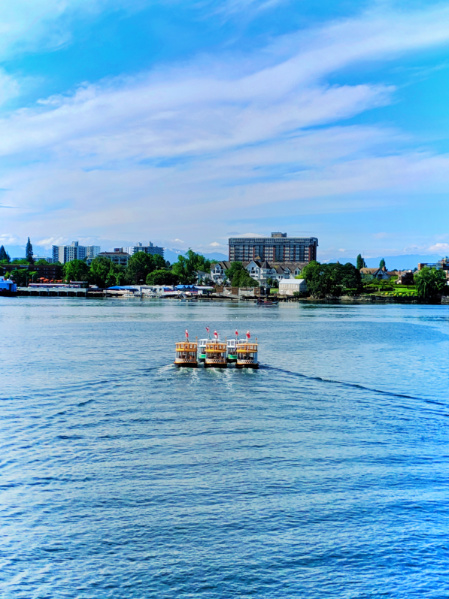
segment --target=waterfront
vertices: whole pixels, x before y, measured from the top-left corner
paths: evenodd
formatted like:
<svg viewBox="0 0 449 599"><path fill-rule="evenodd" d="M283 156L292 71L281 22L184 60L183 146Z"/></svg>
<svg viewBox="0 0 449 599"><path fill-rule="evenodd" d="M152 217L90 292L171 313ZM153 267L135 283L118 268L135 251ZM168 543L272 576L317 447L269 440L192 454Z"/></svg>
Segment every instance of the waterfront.
<svg viewBox="0 0 449 599"><path fill-rule="evenodd" d="M3 298L0 307L2 333L0 551L0 596L7 598L200 598L437 597L449 595L447 536L449 507L447 440L449 343L449 312L446 306L384 305L315 305L288 303L268 309L247 303L191 303L166 301ZM249 329L260 340L260 371L176 370L173 365L175 340L182 340L186 326L192 336L204 336L207 325L224 335Z"/></svg>

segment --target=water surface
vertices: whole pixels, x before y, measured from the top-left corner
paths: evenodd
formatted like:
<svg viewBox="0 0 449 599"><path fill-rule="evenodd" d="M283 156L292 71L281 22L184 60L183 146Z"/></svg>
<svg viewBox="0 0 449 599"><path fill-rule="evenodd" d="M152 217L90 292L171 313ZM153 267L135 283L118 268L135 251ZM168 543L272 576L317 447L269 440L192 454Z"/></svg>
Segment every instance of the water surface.
<svg viewBox="0 0 449 599"><path fill-rule="evenodd" d="M334 306L287 304L269 308L252 304L212 303L184 304L176 301L92 300L57 298L0 298L2 384L0 390L0 596L6 599L45 598L267 598L448 597L449 464L448 433L449 312L447 306ZM206 325L223 336L248 330L260 340L260 371L178 370L172 365L174 344L188 327L191 336L205 336Z"/></svg>

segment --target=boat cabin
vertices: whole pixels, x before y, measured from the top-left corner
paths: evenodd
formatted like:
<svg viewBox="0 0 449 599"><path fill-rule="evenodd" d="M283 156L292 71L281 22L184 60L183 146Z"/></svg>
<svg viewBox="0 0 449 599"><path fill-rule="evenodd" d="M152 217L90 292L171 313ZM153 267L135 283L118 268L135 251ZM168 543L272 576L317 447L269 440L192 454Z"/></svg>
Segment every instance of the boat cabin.
<svg viewBox="0 0 449 599"><path fill-rule="evenodd" d="M237 355L236 368L249 368L256 369L259 367L258 360L258 344L256 338L256 342L251 342L245 339L246 340L239 340L237 347Z"/></svg>
<svg viewBox="0 0 449 599"><path fill-rule="evenodd" d="M237 340L235 339L229 339L231 340L227 340L227 359L229 363L235 363L237 359L237 354L236 350L237 346Z"/></svg>
<svg viewBox="0 0 449 599"><path fill-rule="evenodd" d="M198 365L197 353L198 347L198 343L196 342L185 341L176 343L176 350L175 365L179 367L197 367Z"/></svg>
<svg viewBox="0 0 449 599"><path fill-rule="evenodd" d="M204 361L206 357L206 346L209 340L207 339L200 339L198 343L198 358L199 362L204 362Z"/></svg>
<svg viewBox="0 0 449 599"><path fill-rule="evenodd" d="M205 349L206 353L206 357L204 363L205 367L212 367L227 368L227 343L215 340L214 341L208 340Z"/></svg>

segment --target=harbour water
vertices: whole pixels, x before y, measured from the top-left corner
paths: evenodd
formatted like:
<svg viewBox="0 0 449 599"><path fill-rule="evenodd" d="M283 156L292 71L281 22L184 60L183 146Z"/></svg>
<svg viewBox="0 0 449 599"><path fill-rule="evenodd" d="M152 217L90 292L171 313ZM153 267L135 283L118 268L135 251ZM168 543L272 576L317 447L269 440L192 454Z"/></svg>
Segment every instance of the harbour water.
<svg viewBox="0 0 449 599"><path fill-rule="evenodd" d="M448 436L449 308L444 306L384 305L345 306L288 304L266 308L247 303L184 303L173 301L0 298L1 351L0 420L0 598L5 599L98 599L357 598L448 598L449 464ZM250 330L260 343L259 371L176 369L173 365L175 340L181 340L187 327L191 336L204 337L206 325L223 336Z"/></svg>

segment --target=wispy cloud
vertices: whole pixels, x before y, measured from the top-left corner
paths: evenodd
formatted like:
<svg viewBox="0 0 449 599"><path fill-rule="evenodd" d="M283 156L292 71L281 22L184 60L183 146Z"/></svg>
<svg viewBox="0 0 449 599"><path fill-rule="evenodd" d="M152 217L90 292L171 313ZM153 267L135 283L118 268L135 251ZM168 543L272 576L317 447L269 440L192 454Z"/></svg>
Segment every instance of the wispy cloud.
<svg viewBox="0 0 449 599"><path fill-rule="evenodd" d="M75 18L82 18L93 17L103 12L110 12L120 9L132 9L129 4L135 4L137 10L141 1L135 0L131 3L121 0L32 0L2 0L1 7L0 36L0 58L6 59L23 52L30 52L44 49L53 50L71 41L71 24Z"/></svg>
<svg viewBox="0 0 449 599"><path fill-rule="evenodd" d="M191 234L204 235L204 221L225 222L231 210L243 217L257 208L269 217L285 204L303 214L368 210L388 203L379 190L390 190L398 203L404 201L402 194L424 189L443 190L449 181L449 156L413 147L409 136L391 127L346 125L345 120L396 101L395 87L381 83L337 84L335 75L364 61L392 60L396 56L449 43L449 7L439 6L426 11L386 13L379 10L282 38L242 61L240 54L205 57L140 74L81 85L75 92L43 98L36 107L21 109L0 119L0 154L8 163L0 172L0 186L8 188L7 202L29 215L44 241L58 237L62 225L73 235L77 230L93 236L100 225L104 235L135 238L143 234L144 223L151 222L167 240L175 228L187 240ZM85 2L38 2L31 12L38 24L32 38L36 40L67 10L85 9ZM0 55L23 41L32 21L19 18L19 9L10 4L3 28L7 39L0 43ZM229 11L256 4L251 0L233 0L226 5ZM0 85L16 94L15 82L0 77ZM55 45L65 38L56 34ZM97 1L92 8L108 4Z"/></svg>

